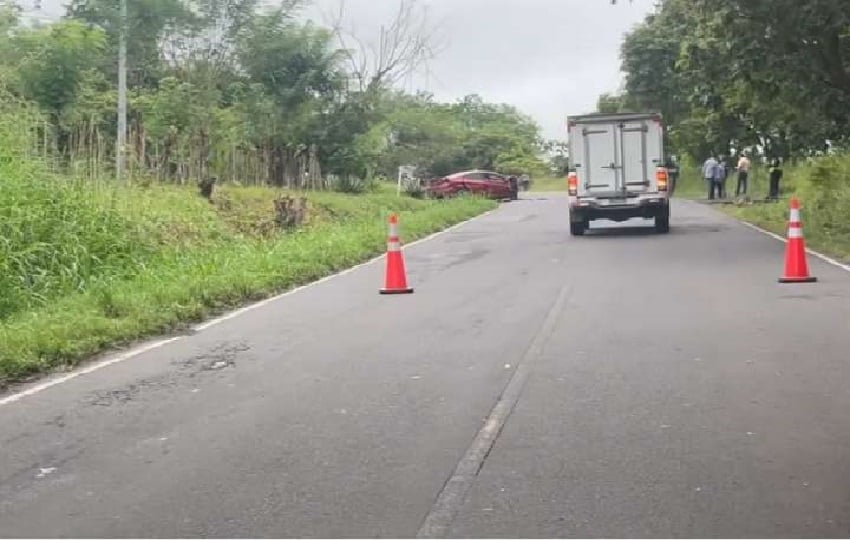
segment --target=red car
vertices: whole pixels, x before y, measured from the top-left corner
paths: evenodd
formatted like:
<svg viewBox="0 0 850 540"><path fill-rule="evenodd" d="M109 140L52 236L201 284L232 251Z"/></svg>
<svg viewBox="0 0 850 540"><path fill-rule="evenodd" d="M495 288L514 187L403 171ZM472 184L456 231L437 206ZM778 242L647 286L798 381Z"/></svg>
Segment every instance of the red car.
<svg viewBox="0 0 850 540"><path fill-rule="evenodd" d="M453 174L431 181L426 190L429 195L435 198L441 198L472 194L481 195L496 199L518 199L518 184L515 178L510 178L495 172L476 170Z"/></svg>

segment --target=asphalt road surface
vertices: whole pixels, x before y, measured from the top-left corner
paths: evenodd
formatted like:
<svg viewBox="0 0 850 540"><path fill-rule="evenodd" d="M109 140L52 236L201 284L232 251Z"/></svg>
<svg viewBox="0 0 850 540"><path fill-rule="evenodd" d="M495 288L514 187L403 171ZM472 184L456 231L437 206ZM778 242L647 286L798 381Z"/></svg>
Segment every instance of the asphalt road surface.
<svg viewBox="0 0 850 540"><path fill-rule="evenodd" d="M670 235L654 235L650 223L594 224L587 237L570 238L564 196L527 194L494 212L404 251L414 295L382 297L383 260L282 298L177 341L0 406L0 535L7 537L409 537L418 536L483 537L847 537L850 530L850 274L810 257L817 284L779 285L784 245L696 203L675 202Z"/></svg>

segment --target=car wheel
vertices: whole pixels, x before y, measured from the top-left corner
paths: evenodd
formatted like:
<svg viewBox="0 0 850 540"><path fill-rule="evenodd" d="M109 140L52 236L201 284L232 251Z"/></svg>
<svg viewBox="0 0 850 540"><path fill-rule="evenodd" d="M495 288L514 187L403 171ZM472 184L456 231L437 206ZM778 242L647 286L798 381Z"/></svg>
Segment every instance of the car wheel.
<svg viewBox="0 0 850 540"><path fill-rule="evenodd" d="M657 233L662 234L668 233L670 229L669 220L669 216L659 216L655 218L655 229Z"/></svg>

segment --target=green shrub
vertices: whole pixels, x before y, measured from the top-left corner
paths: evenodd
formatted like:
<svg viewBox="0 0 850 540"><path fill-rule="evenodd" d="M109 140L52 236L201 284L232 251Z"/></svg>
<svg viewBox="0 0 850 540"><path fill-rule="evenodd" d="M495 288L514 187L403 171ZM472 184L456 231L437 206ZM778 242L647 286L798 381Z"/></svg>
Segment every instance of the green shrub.
<svg viewBox="0 0 850 540"><path fill-rule="evenodd" d="M13 217L3 236L1 282L6 317L0 320L0 383L63 364L71 364L113 345L164 331L252 299L256 299L310 281L384 252L388 217L393 211L401 214L402 236L405 242L439 230L495 206L493 202L475 198L440 203L399 196L385 186L374 193L355 195L327 192L307 193L311 216L308 225L297 232L268 234L264 222L273 218L273 200L281 194L281 190L224 186L217 192L222 199L214 206L197 196L195 188L153 185L147 188L110 188L84 183L63 184L60 178L26 181L17 177L15 188L0 195L0 210ZM32 283L41 284L37 290L26 286ZM41 238L34 245L28 238Z"/></svg>
<svg viewBox="0 0 850 540"><path fill-rule="evenodd" d="M788 217L788 197L797 196L801 201L804 230L808 245L842 259L850 259L850 179L850 154L841 154L814 159L810 162L785 167L781 184L783 200L777 203L759 204L728 209L732 214L784 236ZM767 171L761 171L766 185ZM762 187L759 194L763 194L767 188Z"/></svg>

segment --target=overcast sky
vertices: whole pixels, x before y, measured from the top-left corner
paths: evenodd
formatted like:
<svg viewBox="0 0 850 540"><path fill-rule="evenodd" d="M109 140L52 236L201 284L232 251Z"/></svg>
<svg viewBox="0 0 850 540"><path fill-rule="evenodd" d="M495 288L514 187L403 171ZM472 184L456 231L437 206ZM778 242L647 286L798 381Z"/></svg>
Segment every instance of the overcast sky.
<svg viewBox="0 0 850 540"><path fill-rule="evenodd" d="M566 115L592 112L599 94L619 89L622 77L619 68L619 48L623 35L643 18L652 8L655 0L620 0L616 6L608 0L416 0L427 12L428 20L438 26L439 34L445 38L440 56L428 64L428 77L424 69L405 83L409 90L421 89L433 92L438 99L453 100L471 93L478 93L488 100L509 103L530 115L541 125L547 138L565 139L563 124ZM346 27L353 27L364 40L375 40L381 24L389 24L398 10L399 0L345 0ZM323 23L322 13L334 12L341 0L315 0L304 15ZM43 10L50 15L61 14L66 0L43 0ZM23 0L22 5L31 4L32 0Z"/></svg>
<svg viewBox="0 0 850 540"><path fill-rule="evenodd" d="M592 112L601 93L618 90L622 77L619 68L619 48L624 34L643 19L652 8L656 0L620 0L616 6L608 0L417 0L423 7L427 7L429 20L439 24L440 35L447 38L440 56L429 64L430 78L421 73L408 83L408 88L429 90L441 99L452 100L475 92L490 100L512 104L533 117L542 127L547 138L565 139L564 122L566 115ZM345 0L347 25L355 25L358 34L368 37L377 36L381 23L389 23L398 9L399 0ZM309 13L321 22L320 11L333 11L341 0L314 0Z"/></svg>

